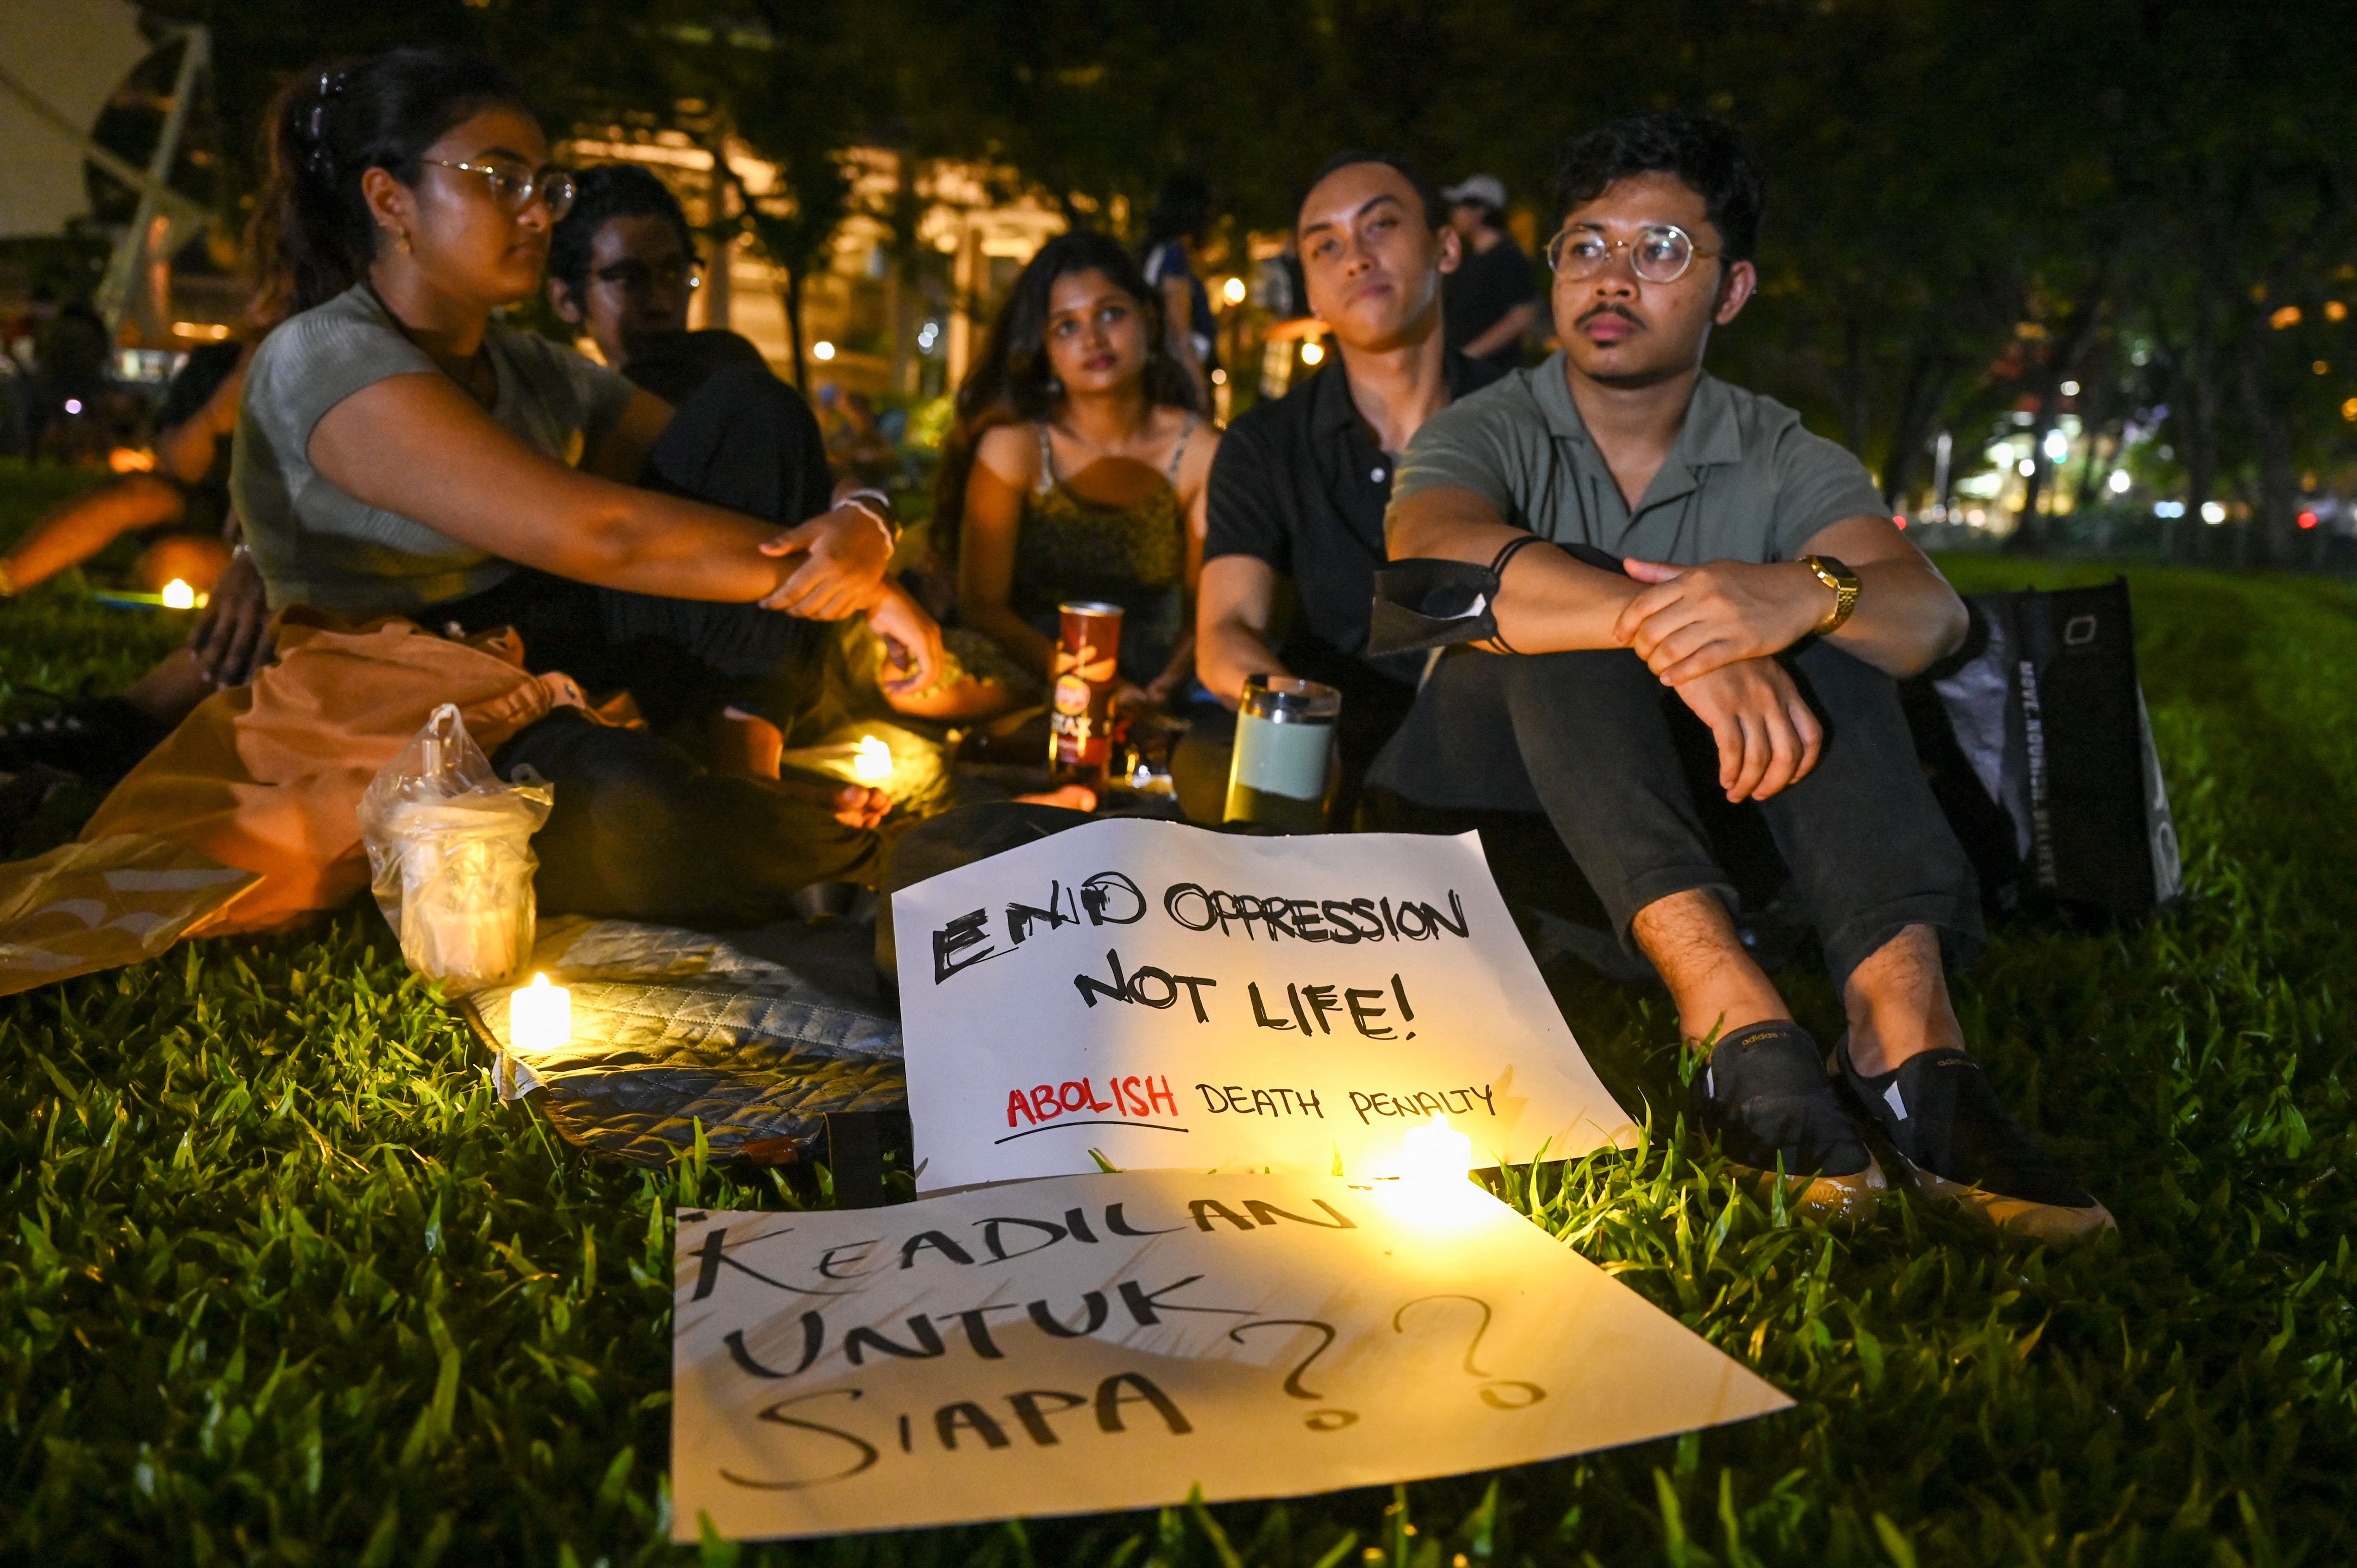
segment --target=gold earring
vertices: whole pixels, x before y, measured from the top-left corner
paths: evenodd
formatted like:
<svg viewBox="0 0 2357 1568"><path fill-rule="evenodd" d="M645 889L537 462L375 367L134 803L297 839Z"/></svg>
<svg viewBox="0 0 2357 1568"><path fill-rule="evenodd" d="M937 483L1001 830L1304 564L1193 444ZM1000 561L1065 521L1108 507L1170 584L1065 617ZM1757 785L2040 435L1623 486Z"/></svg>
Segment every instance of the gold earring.
<svg viewBox="0 0 2357 1568"><path fill-rule="evenodd" d="M401 250L405 253L410 253L413 250L412 241L409 232L404 227L399 231L399 242Z"/></svg>

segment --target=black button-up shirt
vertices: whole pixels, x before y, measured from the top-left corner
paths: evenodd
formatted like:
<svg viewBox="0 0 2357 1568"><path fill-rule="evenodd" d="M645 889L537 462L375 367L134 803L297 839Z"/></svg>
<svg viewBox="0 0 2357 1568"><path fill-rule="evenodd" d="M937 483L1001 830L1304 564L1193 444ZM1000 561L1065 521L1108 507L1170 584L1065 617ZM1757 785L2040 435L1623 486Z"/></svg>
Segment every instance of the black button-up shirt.
<svg viewBox="0 0 2357 1568"><path fill-rule="evenodd" d="M1279 400L1254 407L1226 429L1211 473L1205 559L1243 554L1265 561L1296 585L1301 609L1277 656L1297 671L1331 667L1337 654L1413 687L1425 661L1421 652L1374 659L1365 654L1376 570L1386 562L1383 517L1391 497L1395 461L1381 448L1352 401L1340 354L1335 360ZM1445 371L1452 402L1501 378L1499 370L1450 350Z"/></svg>

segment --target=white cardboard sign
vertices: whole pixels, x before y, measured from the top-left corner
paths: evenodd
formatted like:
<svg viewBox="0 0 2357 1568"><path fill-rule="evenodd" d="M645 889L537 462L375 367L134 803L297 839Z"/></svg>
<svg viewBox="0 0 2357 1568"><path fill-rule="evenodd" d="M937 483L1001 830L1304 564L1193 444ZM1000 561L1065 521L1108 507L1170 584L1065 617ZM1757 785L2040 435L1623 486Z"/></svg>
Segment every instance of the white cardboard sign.
<svg viewBox="0 0 2357 1568"><path fill-rule="evenodd" d="M1440 1111L1473 1139L1477 1165L1580 1155L1605 1143L1631 1144L1636 1131L1581 1054L1498 895L1475 835L1359 834L1250 839L1161 822L1109 819L1052 836L899 890L894 901L909 1097L921 1191L1098 1169L1092 1149L1114 1168L1254 1169L1388 1176L1408 1129Z"/></svg>
<svg viewBox="0 0 2357 1568"><path fill-rule="evenodd" d="M1789 1399L1472 1184L1151 1172L1057 1178L856 1212L682 1212L676 1247L673 1445L673 1539L695 1541L703 1515L726 1538L769 1539L1173 1504L1200 1486L1208 1500L1286 1496L1519 1465L1683 1432L1787 1408Z"/></svg>

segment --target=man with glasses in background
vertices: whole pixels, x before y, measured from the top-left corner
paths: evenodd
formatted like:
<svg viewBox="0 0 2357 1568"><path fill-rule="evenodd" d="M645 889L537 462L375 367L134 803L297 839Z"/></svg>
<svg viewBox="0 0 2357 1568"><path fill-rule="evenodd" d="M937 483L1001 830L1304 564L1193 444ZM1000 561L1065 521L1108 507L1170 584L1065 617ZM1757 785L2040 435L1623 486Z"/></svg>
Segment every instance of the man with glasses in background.
<svg viewBox="0 0 2357 1568"><path fill-rule="evenodd" d="M545 292L556 315L591 338L608 364L663 400L678 406L715 371L732 363L766 367L758 347L727 328L687 329L689 304L701 281L693 231L676 198L652 171L637 165L595 166L576 175L574 206L552 233Z"/></svg>
<svg viewBox="0 0 2357 1568"><path fill-rule="evenodd" d="M2062 1174L2006 1111L1964 1044L1943 969L1975 953L1983 938L1974 877L1919 768L1893 678L1917 673L1959 646L1968 623L1963 601L1897 528L1863 466L1773 400L1722 383L1701 369L1711 329L1730 324L1752 297L1762 186L1732 128L1709 115L1664 110L1615 122L1573 142L1559 176L1560 224L1547 250L1560 352L1427 420L1401 462L1385 528L1391 559L1376 627L1377 648L1446 646L1407 723L1377 764L1372 781L1437 808L1542 808L1600 897L1620 940L1647 959L1668 986L1697 1061L1691 1084L1696 1118L1737 1165L1781 1176L1805 1211L1864 1217L1886 1183L1860 1124L1879 1130L1911 1184L2005 1228L2061 1240L2109 1228L2109 1213ZM1786 896L1818 937L1847 1018L1828 1064L1738 935L1728 848L1763 825L1791 878Z"/></svg>

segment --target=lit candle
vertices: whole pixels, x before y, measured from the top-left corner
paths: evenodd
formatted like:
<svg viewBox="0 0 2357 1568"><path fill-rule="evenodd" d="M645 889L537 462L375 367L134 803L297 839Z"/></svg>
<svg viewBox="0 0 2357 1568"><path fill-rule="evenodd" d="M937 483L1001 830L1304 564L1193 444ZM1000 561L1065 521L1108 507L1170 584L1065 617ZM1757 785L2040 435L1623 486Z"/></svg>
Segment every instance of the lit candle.
<svg viewBox="0 0 2357 1568"><path fill-rule="evenodd" d="M510 1048L522 1052L543 1052L560 1049L569 1044L571 1036L570 993L567 988L551 985L544 973L536 973L531 985L512 992L510 1001Z"/></svg>
<svg viewBox="0 0 2357 1568"><path fill-rule="evenodd" d="M1397 1171L1402 1177L1435 1180L1464 1180L1472 1167L1473 1149L1471 1137L1450 1127L1446 1112L1435 1112L1428 1124L1408 1129Z"/></svg>
<svg viewBox="0 0 2357 1568"><path fill-rule="evenodd" d="M879 783L890 777L894 765L892 754L888 744L879 736L870 736L862 738L857 744L852 763L855 777L861 782L872 785Z"/></svg>
<svg viewBox="0 0 2357 1568"><path fill-rule="evenodd" d="M160 592L160 599L164 607L178 609L188 609L195 607L198 602L198 596L191 585L182 579L175 578L167 584Z"/></svg>

